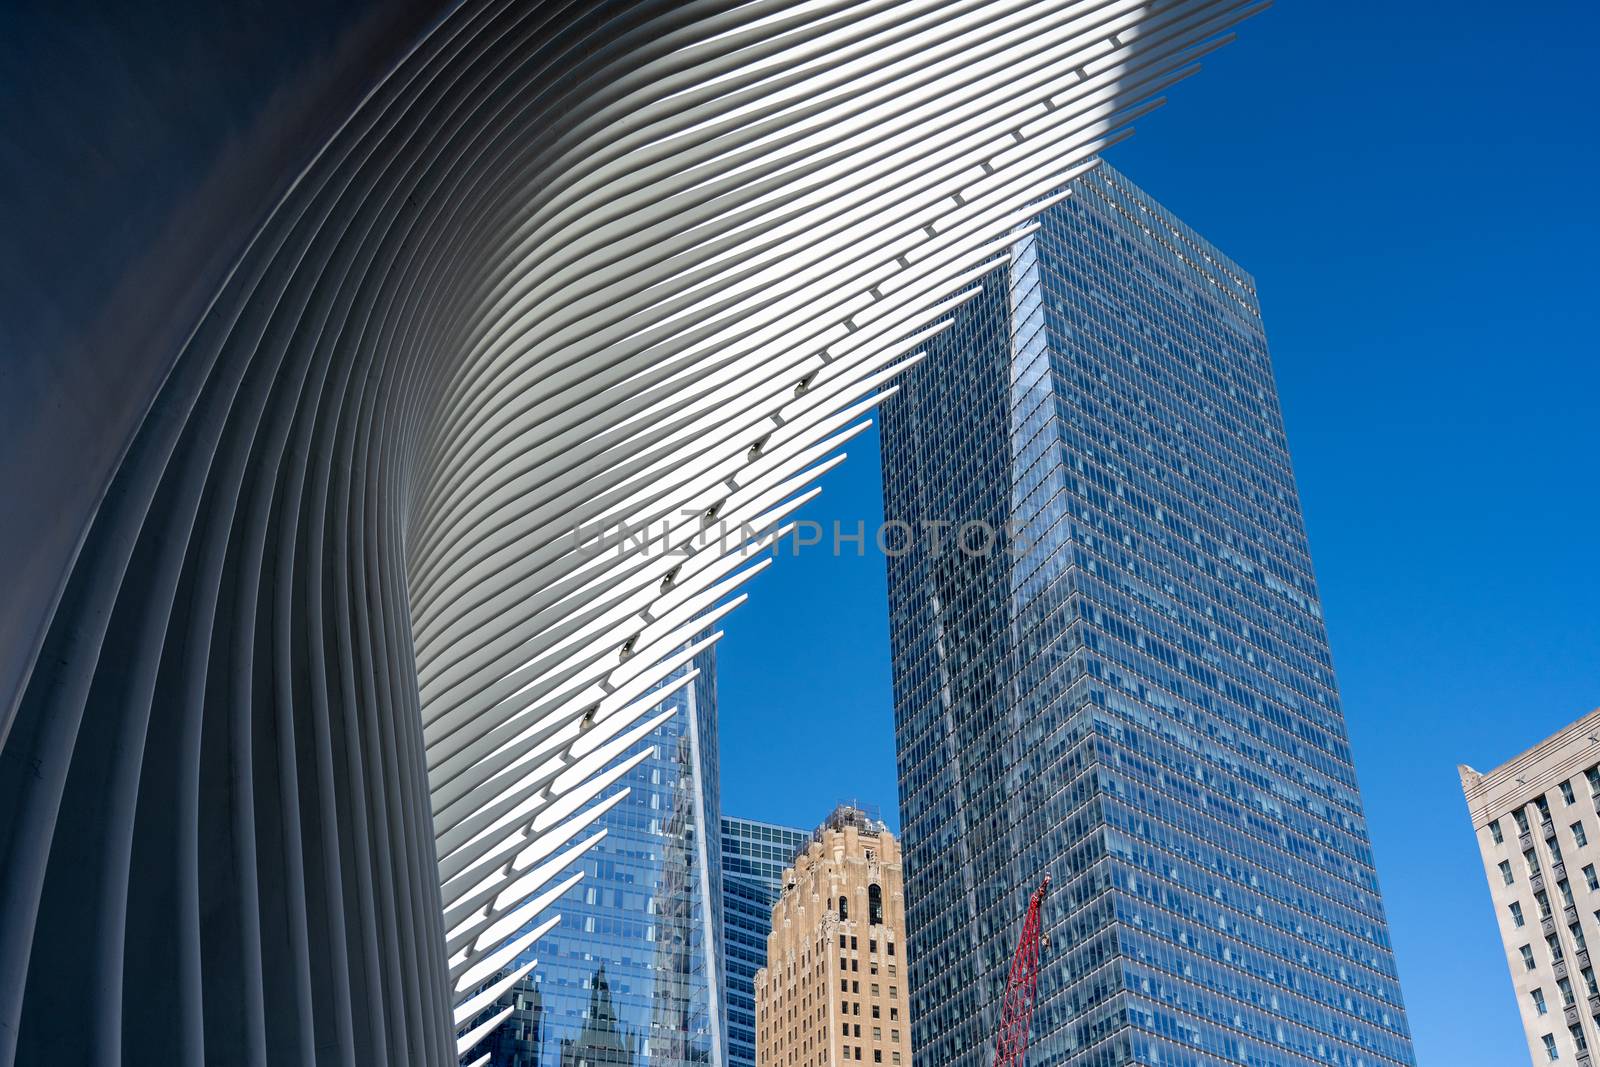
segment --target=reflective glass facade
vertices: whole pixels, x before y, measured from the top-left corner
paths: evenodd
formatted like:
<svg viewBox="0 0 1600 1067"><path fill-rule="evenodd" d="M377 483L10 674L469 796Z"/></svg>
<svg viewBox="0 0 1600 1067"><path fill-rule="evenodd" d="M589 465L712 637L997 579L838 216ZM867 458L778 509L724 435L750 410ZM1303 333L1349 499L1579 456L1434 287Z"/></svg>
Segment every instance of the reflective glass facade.
<svg viewBox="0 0 1600 1067"><path fill-rule="evenodd" d="M795 853L809 842L809 832L745 819L722 817L721 824L724 952L726 961L727 1064L731 1067L755 1067L756 1038L754 976L765 965L773 908L783 887L783 870L793 865Z"/></svg>
<svg viewBox="0 0 1600 1067"><path fill-rule="evenodd" d="M723 1061L720 858L714 659L709 651L695 661L699 676L665 700L648 718L666 715L629 753L651 752L618 782L628 794L594 823L607 833L578 863L585 875L552 909L562 920L526 954L539 962L530 975L531 987L517 990L522 1016L507 1022L517 1028L516 1041L503 1033L492 1051L492 1067L672 1067L717 1064ZM603 803L617 791L613 787L596 802Z"/></svg>
<svg viewBox="0 0 1600 1067"><path fill-rule="evenodd" d="M1047 933L1030 1065L1405 1064L1414 1063L1252 278L1118 174L1104 167L1081 180L936 340L882 409L886 520L953 524L937 549L926 535L889 562L897 741L911 956L913 1041L922 1062L977 1067L990 1059L1008 964L1030 891L1048 870ZM985 554L981 534L957 543L963 522L1014 532Z"/></svg>

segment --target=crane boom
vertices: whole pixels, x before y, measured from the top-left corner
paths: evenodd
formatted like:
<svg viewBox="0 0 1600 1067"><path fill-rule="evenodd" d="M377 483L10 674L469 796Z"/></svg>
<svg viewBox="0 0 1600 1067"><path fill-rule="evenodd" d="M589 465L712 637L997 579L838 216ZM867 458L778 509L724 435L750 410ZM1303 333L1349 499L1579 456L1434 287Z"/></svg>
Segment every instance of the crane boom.
<svg viewBox="0 0 1600 1067"><path fill-rule="evenodd" d="M1030 898L1020 938L1011 965L1003 1004L1001 1024L997 1038L995 1067L1025 1067L1039 974L1042 936L1042 904L1051 882L1047 873Z"/></svg>

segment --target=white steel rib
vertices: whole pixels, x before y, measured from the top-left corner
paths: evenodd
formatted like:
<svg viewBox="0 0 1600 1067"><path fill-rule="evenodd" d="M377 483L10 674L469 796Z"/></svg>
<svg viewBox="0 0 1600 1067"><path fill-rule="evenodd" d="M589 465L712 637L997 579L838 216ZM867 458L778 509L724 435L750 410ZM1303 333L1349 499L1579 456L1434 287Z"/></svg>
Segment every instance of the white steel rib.
<svg viewBox="0 0 1600 1067"><path fill-rule="evenodd" d="M770 527L774 509L810 484L930 326L991 267L1026 218L1105 146L1242 11L1240 5L930 3L790 8L781 27L760 20L664 57L574 145L570 183L523 221L476 349L426 460L432 485L413 543L414 614L437 826L449 826L452 805L474 813L561 770L536 797L596 796L613 749L576 761L583 729L646 715L650 700L619 706L674 670L705 612L754 569L739 529ZM523 830L532 801L465 842L441 841L440 858L484 855ZM578 530L647 532L648 552L631 543L603 553L581 551ZM518 756L528 738L559 724L566 735L535 756ZM445 883L446 908L471 887Z"/></svg>

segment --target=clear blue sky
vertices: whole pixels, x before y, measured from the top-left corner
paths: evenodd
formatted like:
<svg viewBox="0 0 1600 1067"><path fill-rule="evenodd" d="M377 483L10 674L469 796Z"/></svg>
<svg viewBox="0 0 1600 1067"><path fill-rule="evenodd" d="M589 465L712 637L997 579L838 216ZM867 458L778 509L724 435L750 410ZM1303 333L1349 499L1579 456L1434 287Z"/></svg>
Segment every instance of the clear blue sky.
<svg viewBox="0 0 1600 1067"><path fill-rule="evenodd" d="M1573 0L1530 3L1283 2L1257 18L1109 159L1257 276L1305 512L1419 1059L1423 1065L1507 1067L1527 1056L1455 765L1494 766L1600 703L1600 242L1596 7ZM810 826L838 799L860 798L897 824L883 562L809 551L755 579L752 601L730 617L719 668L724 811ZM877 520L881 508L875 436L829 478L809 517ZM801 778L778 769L818 735L831 739L821 771Z"/></svg>

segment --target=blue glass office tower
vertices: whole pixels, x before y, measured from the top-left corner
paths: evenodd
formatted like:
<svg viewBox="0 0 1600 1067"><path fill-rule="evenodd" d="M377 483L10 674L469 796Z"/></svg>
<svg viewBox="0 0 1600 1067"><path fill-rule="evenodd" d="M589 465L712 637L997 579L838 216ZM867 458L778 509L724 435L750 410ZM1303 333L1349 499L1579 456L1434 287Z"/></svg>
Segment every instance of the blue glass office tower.
<svg viewBox="0 0 1600 1067"><path fill-rule="evenodd" d="M756 1067L754 978L757 970L766 965L767 941L771 930L772 910L783 888L783 870L793 865L795 854L811 839L809 831L725 816L721 821L724 953L726 962L727 1067Z"/></svg>
<svg viewBox="0 0 1600 1067"><path fill-rule="evenodd" d="M1084 177L935 341L882 409L883 473L888 522L952 524L888 560L898 756L907 885L914 1046L920 1063L974 1067L990 1061L1008 963L1030 890L1049 871L1048 934L1029 1059L1032 1066L1413 1064L1413 1057L1318 600L1254 285L1250 276L1119 175L1105 167ZM985 553L985 528L1016 533Z"/></svg>
<svg viewBox="0 0 1600 1067"><path fill-rule="evenodd" d="M490 1067L685 1067L723 1063L720 846L717 729L713 653L697 656L698 677L664 700L648 717L667 716L625 755L649 754L594 803L603 803L622 787L628 794L594 823L607 835L578 862L585 876L553 907L562 920L526 954L539 960L528 980L512 991L518 1011L495 1035Z"/></svg>

